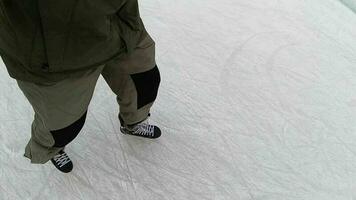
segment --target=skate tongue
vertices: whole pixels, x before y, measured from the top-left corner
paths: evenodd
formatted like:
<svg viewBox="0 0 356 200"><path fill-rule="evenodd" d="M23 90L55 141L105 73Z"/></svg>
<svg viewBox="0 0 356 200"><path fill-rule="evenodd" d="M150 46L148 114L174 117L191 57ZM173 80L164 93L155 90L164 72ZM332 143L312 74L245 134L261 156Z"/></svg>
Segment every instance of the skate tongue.
<svg viewBox="0 0 356 200"><path fill-rule="evenodd" d="M127 128L131 130L138 126L145 124L148 124L148 118L146 118L146 119L142 121L135 124L129 125L127 125Z"/></svg>

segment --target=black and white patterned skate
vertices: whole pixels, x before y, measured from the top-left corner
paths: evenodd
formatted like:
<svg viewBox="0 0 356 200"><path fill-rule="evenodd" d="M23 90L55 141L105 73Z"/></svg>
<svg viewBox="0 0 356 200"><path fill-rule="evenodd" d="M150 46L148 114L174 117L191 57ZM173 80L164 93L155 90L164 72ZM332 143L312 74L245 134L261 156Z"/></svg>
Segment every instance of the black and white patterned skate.
<svg viewBox="0 0 356 200"><path fill-rule="evenodd" d="M159 127L149 124L148 120L146 118L146 120L135 125L129 126L122 126L121 124L120 130L123 134L132 135L146 138L153 139L159 138L161 135L161 131L159 128Z"/></svg>
<svg viewBox="0 0 356 200"><path fill-rule="evenodd" d="M72 171L73 167L73 163L72 162L66 153L62 150L59 153L51 159L51 161L57 169L64 173L68 173Z"/></svg>

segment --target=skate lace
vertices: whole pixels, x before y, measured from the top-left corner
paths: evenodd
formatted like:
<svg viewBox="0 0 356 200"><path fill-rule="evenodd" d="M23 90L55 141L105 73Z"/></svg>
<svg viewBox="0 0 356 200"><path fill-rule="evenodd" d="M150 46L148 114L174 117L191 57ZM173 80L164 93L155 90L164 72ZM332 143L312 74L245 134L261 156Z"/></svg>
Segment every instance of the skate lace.
<svg viewBox="0 0 356 200"><path fill-rule="evenodd" d="M152 137L154 136L154 126L149 124L148 120L146 120L144 121L139 124L138 124L132 128L132 130L133 134Z"/></svg>
<svg viewBox="0 0 356 200"><path fill-rule="evenodd" d="M53 157L55 158L53 158L57 165L59 165L59 167L63 167L65 165L70 162L70 159L66 153L61 153L63 154L59 154L55 156Z"/></svg>

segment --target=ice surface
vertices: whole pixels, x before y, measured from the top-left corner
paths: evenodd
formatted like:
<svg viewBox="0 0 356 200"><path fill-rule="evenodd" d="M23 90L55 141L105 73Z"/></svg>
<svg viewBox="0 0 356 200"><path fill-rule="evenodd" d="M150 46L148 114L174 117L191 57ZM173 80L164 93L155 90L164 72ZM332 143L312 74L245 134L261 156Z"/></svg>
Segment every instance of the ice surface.
<svg viewBox="0 0 356 200"><path fill-rule="evenodd" d="M66 150L75 163L75 171L66 175L61 174L50 163L43 165L32 165L22 155L30 133L30 123L33 115L31 107L19 90L15 81L8 78L5 68L1 66L0 93L0 200L21 200L25 199L44 200L95 200L99 199L132 200L345 200L356 200L356 14L339 1L333 0L213 0L140 0L142 15L147 27L157 43L157 58L163 78L158 100L152 112L152 120L162 128L164 135L159 140L151 141L119 134L115 97L100 78L90 109L86 125L80 135Z"/></svg>
<svg viewBox="0 0 356 200"><path fill-rule="evenodd" d="M340 0L343 4L349 8L356 13L356 1L354 0Z"/></svg>

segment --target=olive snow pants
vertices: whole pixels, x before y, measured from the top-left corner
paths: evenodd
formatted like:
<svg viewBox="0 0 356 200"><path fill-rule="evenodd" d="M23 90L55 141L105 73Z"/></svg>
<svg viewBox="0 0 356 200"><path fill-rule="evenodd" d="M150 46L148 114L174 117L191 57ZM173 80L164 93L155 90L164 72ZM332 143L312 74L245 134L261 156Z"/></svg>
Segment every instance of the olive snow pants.
<svg viewBox="0 0 356 200"><path fill-rule="evenodd" d="M156 98L160 82L160 74L155 62L155 46L154 42L148 34L138 45L138 47L129 55L125 55L87 72L86 74L80 77L70 78L55 83L41 84L42 85L18 80L18 85L32 106L35 112L34 119L32 124L31 137L26 147L24 156L30 159L32 163L44 164L48 161L74 139L78 134L84 125L88 107L92 97L98 78L101 74L114 93L116 94L120 112L119 117L123 120L125 124L134 124L144 120L148 117L150 109Z"/></svg>

